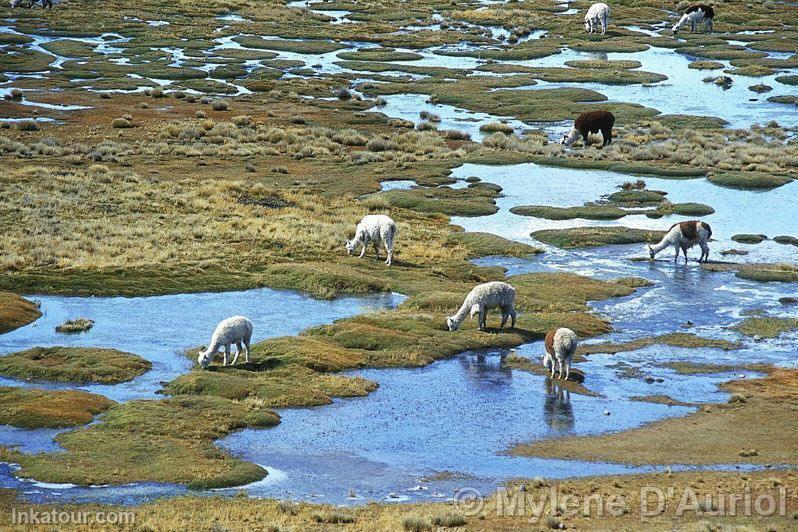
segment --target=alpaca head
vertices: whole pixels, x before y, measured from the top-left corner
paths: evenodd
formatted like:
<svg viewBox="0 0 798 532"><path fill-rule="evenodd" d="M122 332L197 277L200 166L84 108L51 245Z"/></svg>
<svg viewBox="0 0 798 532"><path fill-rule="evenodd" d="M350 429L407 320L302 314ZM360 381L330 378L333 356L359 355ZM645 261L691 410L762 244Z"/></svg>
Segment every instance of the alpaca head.
<svg viewBox="0 0 798 532"><path fill-rule="evenodd" d="M207 350L199 350L198 357L197 361L202 369L206 369L211 363L214 355Z"/></svg>
<svg viewBox="0 0 798 532"><path fill-rule="evenodd" d="M586 20L585 19L584 26L584 27L586 31L590 31L590 23Z"/></svg>
<svg viewBox="0 0 798 532"><path fill-rule="evenodd" d="M455 319L455 318L451 316L446 318L448 330L451 331L455 331L459 328L459 324Z"/></svg>
<svg viewBox="0 0 798 532"><path fill-rule="evenodd" d="M352 254L354 251L357 245L354 239L352 240L347 240L346 244L345 244L347 252L347 254Z"/></svg>
<svg viewBox="0 0 798 532"><path fill-rule="evenodd" d="M579 130L573 126L569 132L565 133L560 141L560 144L566 146L571 146L576 140L580 134Z"/></svg>
<svg viewBox="0 0 798 532"><path fill-rule="evenodd" d="M653 259L655 258L656 252L654 249L651 245L647 245L651 259Z"/></svg>
<svg viewBox="0 0 798 532"><path fill-rule="evenodd" d="M550 372L552 368L554 363L553 359L551 355L545 352L542 356L542 363L545 369L546 368Z"/></svg>

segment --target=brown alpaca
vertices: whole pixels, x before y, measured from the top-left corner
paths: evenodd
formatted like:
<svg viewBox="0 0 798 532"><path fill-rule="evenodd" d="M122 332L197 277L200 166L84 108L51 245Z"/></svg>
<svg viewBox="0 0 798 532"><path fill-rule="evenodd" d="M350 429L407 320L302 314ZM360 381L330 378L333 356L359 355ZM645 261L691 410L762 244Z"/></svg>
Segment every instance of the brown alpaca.
<svg viewBox="0 0 798 532"><path fill-rule="evenodd" d="M564 135L561 144L568 146L572 145L581 134L586 147L588 144L589 134L601 132L603 139L602 147L612 142L612 130L615 120L614 114L608 111L601 110L583 113L576 119L572 128L568 134Z"/></svg>

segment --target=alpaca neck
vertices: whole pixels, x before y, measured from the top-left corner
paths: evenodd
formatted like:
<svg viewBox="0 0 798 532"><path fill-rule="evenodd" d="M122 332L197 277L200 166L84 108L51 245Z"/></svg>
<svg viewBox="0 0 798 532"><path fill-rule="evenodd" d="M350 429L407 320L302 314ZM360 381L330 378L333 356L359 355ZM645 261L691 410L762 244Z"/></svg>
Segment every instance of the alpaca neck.
<svg viewBox="0 0 798 532"><path fill-rule="evenodd" d="M463 322L468 315L473 305L468 299L461 305L457 313L451 318L456 322L458 326Z"/></svg>
<svg viewBox="0 0 798 532"><path fill-rule="evenodd" d="M673 29L675 30L677 29L681 29L691 18L690 14L684 14L674 27Z"/></svg>
<svg viewBox="0 0 798 532"><path fill-rule="evenodd" d="M658 252L671 245L675 244L675 235L673 231L669 231L658 244L654 245L651 249L655 252Z"/></svg>

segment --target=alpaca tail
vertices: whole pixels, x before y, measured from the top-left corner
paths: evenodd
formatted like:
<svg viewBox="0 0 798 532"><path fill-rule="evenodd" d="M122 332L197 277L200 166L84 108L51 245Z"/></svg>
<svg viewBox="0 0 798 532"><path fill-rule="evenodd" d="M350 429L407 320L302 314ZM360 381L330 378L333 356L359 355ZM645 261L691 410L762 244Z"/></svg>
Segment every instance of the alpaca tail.
<svg viewBox="0 0 798 532"><path fill-rule="evenodd" d="M702 222L703 226L706 230L708 234L707 239L709 240L712 236L712 230L709 224L705 222Z"/></svg>

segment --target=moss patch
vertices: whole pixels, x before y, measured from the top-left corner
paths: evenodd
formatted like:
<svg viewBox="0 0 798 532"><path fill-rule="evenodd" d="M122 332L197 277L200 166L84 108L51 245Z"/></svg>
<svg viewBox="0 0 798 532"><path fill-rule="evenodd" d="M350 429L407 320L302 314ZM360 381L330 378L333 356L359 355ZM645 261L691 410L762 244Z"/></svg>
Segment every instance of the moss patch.
<svg viewBox="0 0 798 532"><path fill-rule="evenodd" d="M637 339L632 341L619 343L610 342L591 344L582 344L577 352L582 355L601 353L607 353L612 354L620 352L638 350L652 345L661 344L673 347L733 350L741 348L741 344L720 339L712 339L700 337L690 333L671 333L662 335Z"/></svg>
<svg viewBox="0 0 798 532"><path fill-rule="evenodd" d="M731 328L748 336L757 336L765 338L774 338L785 332L792 331L798 329L798 319L792 318L766 317L749 317Z"/></svg>
<svg viewBox="0 0 798 532"><path fill-rule="evenodd" d="M56 440L66 452L29 455L0 449L0 459L21 464L21 475L51 482L69 482L83 485L98 484L114 484L138 481L156 481L184 483L195 488L216 488L245 484L264 478L267 472L259 466L231 457L214 446L212 442L235 430L247 427L270 427L280 422L277 414L256 404L247 404L218 397L202 396L184 396L161 400L138 400L116 405L109 409L99 424L58 435Z"/></svg>
<svg viewBox="0 0 798 532"><path fill-rule="evenodd" d="M494 188L486 186L482 183L477 183L464 189L452 189L447 187L431 188L421 188L406 190L392 190L376 194L371 197L384 198L390 205L422 212L433 212L459 216L483 216L493 214L499 210L494 201L499 194Z"/></svg>
<svg viewBox="0 0 798 532"><path fill-rule="evenodd" d="M66 347L52 347L44 348L38 347L0 357L0 375L21 380L41 380L65 382L114 384L131 380L152 368L150 362L136 355L111 349Z"/></svg>
<svg viewBox="0 0 798 532"><path fill-rule="evenodd" d="M57 428L77 426L89 423L95 415L105 411L116 403L102 396L78 390L47 390L32 388L6 387L0 387L0 402L4 405L0 412L0 424L29 429L38 428Z"/></svg>
<svg viewBox="0 0 798 532"><path fill-rule="evenodd" d="M531 205L527 206L517 206L510 209L510 212L518 215L529 216L554 220L565 220L578 218L594 220L613 220L621 218L627 215L627 212L619 208L606 205L587 205L579 207L554 207L538 205Z"/></svg>
<svg viewBox="0 0 798 532"><path fill-rule="evenodd" d="M792 181L791 177L782 175L777 175L758 172L714 172L708 176L708 180L717 185L729 188L750 190L763 189L773 189L784 185Z"/></svg>
<svg viewBox="0 0 798 532"><path fill-rule="evenodd" d="M610 245L619 245L639 243L656 243L665 235L665 231L656 231L622 227L575 227L577 228L542 230L534 232L530 235L541 242L565 249L569 249Z"/></svg>
<svg viewBox="0 0 798 532"><path fill-rule="evenodd" d="M41 313L35 304L22 297L10 292L0 291L0 334L8 332L28 324L34 321L40 317Z"/></svg>
<svg viewBox="0 0 798 532"><path fill-rule="evenodd" d="M731 237L732 240L739 243L752 244L758 244L767 239L767 236L763 234L738 234Z"/></svg>
<svg viewBox="0 0 798 532"><path fill-rule="evenodd" d="M449 242L461 244L467 248L467 256L470 258L476 258L488 256L502 256L525 257L531 254L543 253L542 249L526 244L520 243L500 237L491 233L471 232L461 232L449 234Z"/></svg>

